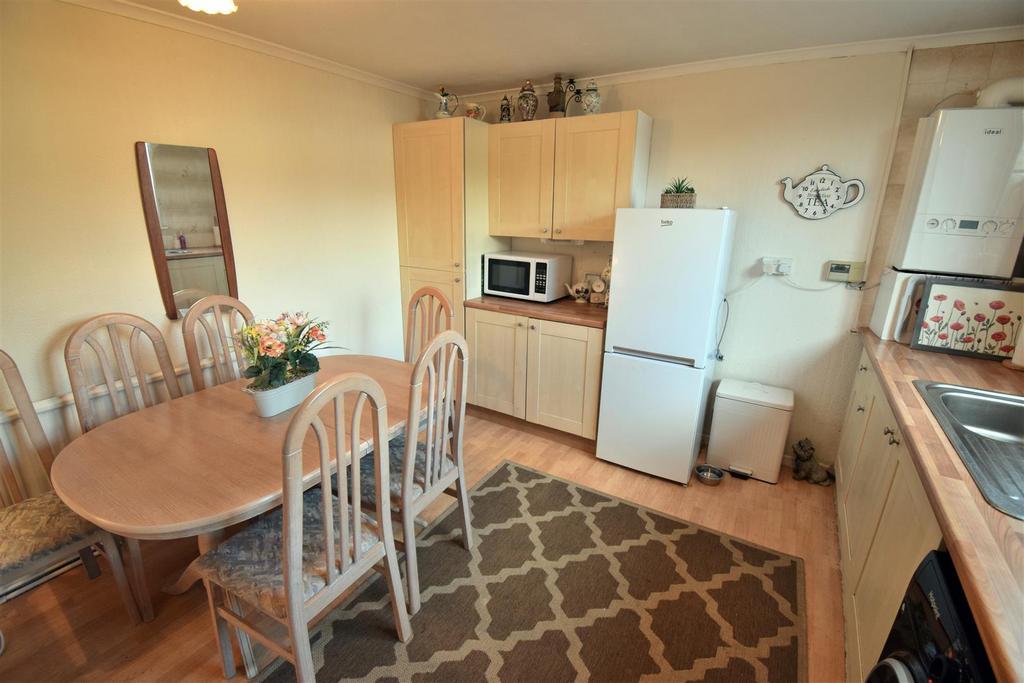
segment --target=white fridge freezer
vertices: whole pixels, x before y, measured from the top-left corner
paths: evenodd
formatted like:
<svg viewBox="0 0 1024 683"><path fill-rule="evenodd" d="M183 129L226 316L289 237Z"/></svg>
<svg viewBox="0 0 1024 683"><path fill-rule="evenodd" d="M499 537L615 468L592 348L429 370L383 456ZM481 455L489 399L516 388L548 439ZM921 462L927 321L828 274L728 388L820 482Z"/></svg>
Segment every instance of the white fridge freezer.
<svg viewBox="0 0 1024 683"><path fill-rule="evenodd" d="M612 262L612 283L606 335L597 445L597 457L671 480L687 483L700 447L700 438L716 355L735 220L735 211L696 209L620 209L617 213Z"/></svg>

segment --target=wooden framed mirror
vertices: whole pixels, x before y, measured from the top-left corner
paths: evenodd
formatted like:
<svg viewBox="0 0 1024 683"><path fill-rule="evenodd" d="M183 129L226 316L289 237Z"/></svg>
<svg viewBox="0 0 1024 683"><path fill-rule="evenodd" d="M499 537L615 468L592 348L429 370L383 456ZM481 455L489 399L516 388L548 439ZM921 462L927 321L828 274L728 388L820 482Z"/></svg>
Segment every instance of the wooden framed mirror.
<svg viewBox="0 0 1024 683"><path fill-rule="evenodd" d="M217 157L215 149L143 142L136 142L135 148L141 196L155 270L167 316L172 320L180 318L195 301L212 294L220 294L238 298L236 277L228 217Z"/></svg>

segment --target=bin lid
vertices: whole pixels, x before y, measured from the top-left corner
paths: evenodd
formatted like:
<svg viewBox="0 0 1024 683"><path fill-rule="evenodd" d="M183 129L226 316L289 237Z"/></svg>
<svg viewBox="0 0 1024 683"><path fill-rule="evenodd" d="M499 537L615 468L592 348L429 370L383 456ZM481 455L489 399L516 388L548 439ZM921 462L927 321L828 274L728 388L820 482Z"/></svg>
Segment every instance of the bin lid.
<svg viewBox="0 0 1024 683"><path fill-rule="evenodd" d="M717 390L717 398L729 399L787 411L793 411L794 397L792 390L753 382L749 382L730 379L723 379L720 383Z"/></svg>

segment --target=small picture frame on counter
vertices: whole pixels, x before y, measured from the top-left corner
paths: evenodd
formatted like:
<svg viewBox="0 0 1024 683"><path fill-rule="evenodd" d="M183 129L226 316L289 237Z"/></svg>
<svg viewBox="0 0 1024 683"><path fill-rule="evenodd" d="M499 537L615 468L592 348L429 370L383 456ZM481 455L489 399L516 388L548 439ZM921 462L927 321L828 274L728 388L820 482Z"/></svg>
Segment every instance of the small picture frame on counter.
<svg viewBox="0 0 1024 683"><path fill-rule="evenodd" d="M1001 360L1012 357L1015 348L1022 340L1022 317L1024 313L1024 286L986 282L976 282L946 278L929 278L924 281L920 306L910 343L911 348L983 359Z"/></svg>

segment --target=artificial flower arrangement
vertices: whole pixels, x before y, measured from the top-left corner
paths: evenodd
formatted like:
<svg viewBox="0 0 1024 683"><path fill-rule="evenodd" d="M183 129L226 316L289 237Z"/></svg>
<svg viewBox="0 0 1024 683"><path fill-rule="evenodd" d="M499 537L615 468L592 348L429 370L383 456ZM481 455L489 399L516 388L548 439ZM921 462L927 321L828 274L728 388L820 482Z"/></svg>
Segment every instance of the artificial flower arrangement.
<svg viewBox="0 0 1024 683"><path fill-rule="evenodd" d="M277 388L317 372L320 366L318 358L312 353L315 349L325 348L327 323L310 317L307 312L282 313L277 319L256 321L242 328L237 337L238 343L249 365L244 372L244 376L253 380L247 387L253 391L263 391Z"/></svg>

